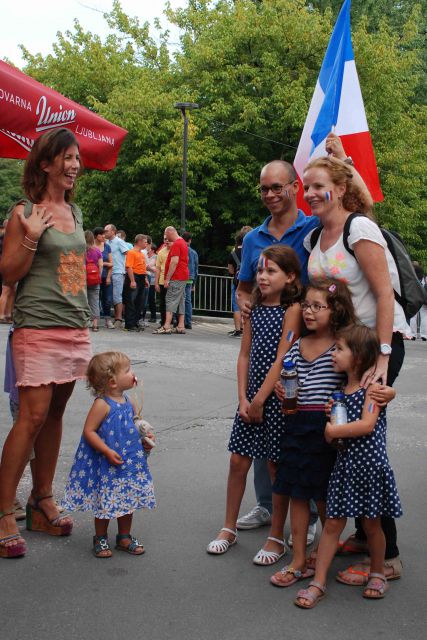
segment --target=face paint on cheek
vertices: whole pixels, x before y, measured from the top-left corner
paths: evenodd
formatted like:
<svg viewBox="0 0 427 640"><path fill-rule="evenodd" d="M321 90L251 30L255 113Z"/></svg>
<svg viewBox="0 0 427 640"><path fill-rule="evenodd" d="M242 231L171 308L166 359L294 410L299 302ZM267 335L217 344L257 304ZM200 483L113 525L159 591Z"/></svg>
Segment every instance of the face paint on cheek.
<svg viewBox="0 0 427 640"><path fill-rule="evenodd" d="M333 193L330 191L326 191L325 194L325 201L328 202L332 201L333 199Z"/></svg>
<svg viewBox="0 0 427 640"><path fill-rule="evenodd" d="M291 330L287 333L286 339L288 342L292 342L294 338L295 333Z"/></svg>
<svg viewBox="0 0 427 640"><path fill-rule="evenodd" d="M289 192L286 188L284 191L284 193L285 197L289 199Z"/></svg>
<svg viewBox="0 0 427 640"><path fill-rule="evenodd" d="M136 376L134 374L133 379L133 384L135 387L138 383L138 380Z"/></svg>

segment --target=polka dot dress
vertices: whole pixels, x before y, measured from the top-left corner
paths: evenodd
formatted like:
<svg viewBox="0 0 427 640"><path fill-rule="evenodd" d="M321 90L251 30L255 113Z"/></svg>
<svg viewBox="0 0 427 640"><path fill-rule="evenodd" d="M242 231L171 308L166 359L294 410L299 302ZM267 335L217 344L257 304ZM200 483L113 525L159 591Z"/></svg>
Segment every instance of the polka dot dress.
<svg viewBox="0 0 427 640"><path fill-rule="evenodd" d="M263 459L267 458L275 462L279 461L280 451L280 444L284 428L284 416L281 412L280 404L273 392L264 404L264 419L262 423L254 424L246 424L240 417L237 410L234 421L228 449L231 452L257 459ZM277 350L282 333L283 320L285 311L281 306L264 306L260 305L253 310L250 319L251 323L252 337L250 356L247 398L251 402L264 381L269 370L276 358Z"/></svg>
<svg viewBox="0 0 427 640"><path fill-rule="evenodd" d="M371 434L362 437L345 439L346 449L339 452L329 483L327 499L327 517L331 518L363 516L369 518L374 518L382 515L395 518L403 515L392 468L389 463L386 448L386 411L382 409L377 420L376 426ZM365 399L365 389L360 389L355 392L346 396L346 402L349 422L360 419Z"/></svg>

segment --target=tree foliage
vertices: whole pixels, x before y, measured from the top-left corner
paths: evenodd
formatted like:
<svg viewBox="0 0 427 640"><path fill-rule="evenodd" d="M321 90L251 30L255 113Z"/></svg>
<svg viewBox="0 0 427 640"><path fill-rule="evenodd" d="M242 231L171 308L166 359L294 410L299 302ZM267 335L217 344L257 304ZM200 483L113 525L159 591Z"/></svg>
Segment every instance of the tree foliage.
<svg viewBox="0 0 427 640"><path fill-rule="evenodd" d="M180 27L180 49L172 56L168 47L168 32L159 31L155 40L147 24L125 14L116 0L111 13L104 15L112 31L104 42L75 23L73 31L58 35L53 54L45 57L25 50L26 72L130 131L121 151L117 168L109 173L89 172L81 179L78 196L90 225L112 221L127 229L129 235L144 230L159 240L164 224L180 224L183 125L181 113L173 107L176 101L196 102L201 107L190 115L187 193L187 228L194 233L203 260L223 261L234 230L243 224L258 224L266 216L255 191L261 165L274 158L293 160L324 53L342 0L267 0L254 2L250 0L189 0L185 9L166 10L170 22ZM423 23L422 9L410 0L353 0L353 45L385 199L376 209L381 223L402 233L415 257L427 263L427 228L424 185L425 105L422 80L424 62L420 27Z"/></svg>

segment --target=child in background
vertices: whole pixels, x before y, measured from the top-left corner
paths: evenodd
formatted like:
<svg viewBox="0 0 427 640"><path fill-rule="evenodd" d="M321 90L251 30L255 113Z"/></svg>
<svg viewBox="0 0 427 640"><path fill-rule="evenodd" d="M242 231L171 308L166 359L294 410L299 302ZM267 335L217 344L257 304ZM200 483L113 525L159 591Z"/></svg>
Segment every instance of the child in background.
<svg viewBox="0 0 427 640"><path fill-rule="evenodd" d="M87 417L66 488L63 506L71 510L91 510L95 517L95 535L93 539L94 554L98 558L106 558L112 555L107 533L110 519L116 518L118 523L118 533L115 548L137 556L145 552L143 546L131 533L132 517L134 510L141 508L154 509L155 503L152 480L138 432L133 420L135 409L124 392L136 385L136 379L131 369L129 358L121 352L105 352L94 356L89 363L87 374L88 384L96 397Z"/></svg>
<svg viewBox="0 0 427 640"><path fill-rule="evenodd" d="M348 420L347 424L335 425L327 422L325 436L328 442L340 438L344 439L345 447L340 450L329 482L325 523L319 546L314 580L310 583L309 588L298 592L295 604L302 608L313 608L326 593L326 580L329 567L336 552L340 535L344 528L348 517L361 517L367 540L370 558L370 572L368 582L363 592L364 598L375 599L383 598L388 586L384 571L385 539L381 524L381 516L401 517L402 511L393 472L390 466L386 450L386 411L379 408L377 401L377 385L371 385L366 391L361 385L362 376L376 361L380 352L380 345L376 333L363 325L347 327L338 333L336 347L333 356L333 365L336 372L345 373L348 379L345 389Z"/></svg>
<svg viewBox="0 0 427 640"><path fill-rule="evenodd" d="M280 452L280 443L284 427L284 419L279 402L272 392L280 373L281 360L300 331L301 315L299 303L302 291L299 260L295 252L287 246L275 245L263 250L259 261L253 298L254 306L249 321L245 323L237 366L239 403L228 448L231 453L229 470L225 522L216 539L209 543L206 552L217 555L224 554L237 540L236 523L249 469L254 458L268 459L270 472L273 479ZM280 537L270 537L264 548L258 552L254 559L255 564L272 564L285 554L283 531Z"/></svg>

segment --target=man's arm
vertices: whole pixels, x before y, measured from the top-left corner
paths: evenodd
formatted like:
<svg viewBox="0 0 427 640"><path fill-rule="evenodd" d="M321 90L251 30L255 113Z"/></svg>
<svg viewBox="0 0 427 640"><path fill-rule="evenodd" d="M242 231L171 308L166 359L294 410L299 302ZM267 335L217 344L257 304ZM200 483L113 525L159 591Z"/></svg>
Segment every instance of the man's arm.
<svg viewBox="0 0 427 640"><path fill-rule="evenodd" d="M238 286L236 292L236 300L241 312L244 319L248 318L251 312L252 308L251 301L251 297L253 286L252 282L239 281Z"/></svg>

